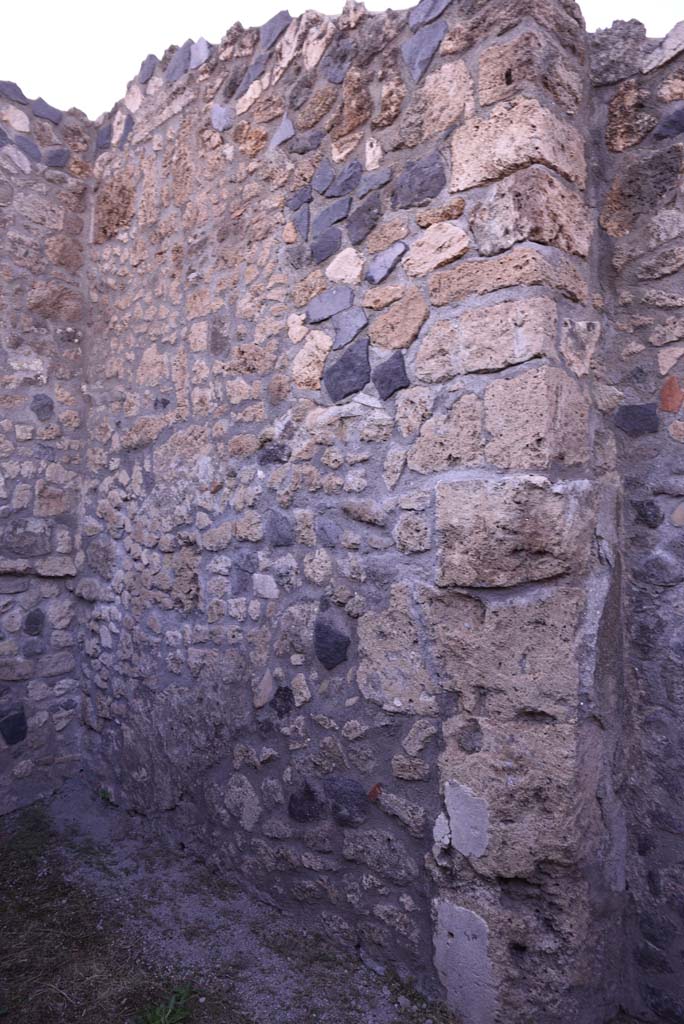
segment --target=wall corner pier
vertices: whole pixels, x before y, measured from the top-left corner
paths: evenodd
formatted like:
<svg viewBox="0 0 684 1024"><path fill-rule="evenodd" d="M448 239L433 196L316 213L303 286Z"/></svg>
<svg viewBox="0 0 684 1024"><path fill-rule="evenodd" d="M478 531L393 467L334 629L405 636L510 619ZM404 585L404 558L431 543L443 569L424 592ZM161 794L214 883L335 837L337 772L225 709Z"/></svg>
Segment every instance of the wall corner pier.
<svg viewBox="0 0 684 1024"><path fill-rule="evenodd" d="M672 774L682 731L676 667L680 505L676 461L680 416L682 179L684 39L650 40L634 21L590 37L570 0L423 0L410 11L373 14L350 2L339 17L279 15L260 30L232 27L218 46L190 42L144 61L121 102L94 126L0 82L0 215L7 240L2 256L2 522L0 528L0 797L4 811L39 798L80 768L119 805L139 812L335 940L415 978L428 993L443 996L461 1024L610 1024L622 1010L643 1021L682 1019L677 879L680 802Z"/></svg>

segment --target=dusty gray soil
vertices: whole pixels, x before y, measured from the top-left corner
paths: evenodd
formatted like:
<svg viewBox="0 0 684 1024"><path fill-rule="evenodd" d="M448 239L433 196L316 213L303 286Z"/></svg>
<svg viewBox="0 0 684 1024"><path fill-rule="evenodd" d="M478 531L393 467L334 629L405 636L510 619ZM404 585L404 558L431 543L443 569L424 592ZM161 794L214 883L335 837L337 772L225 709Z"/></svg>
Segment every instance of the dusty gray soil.
<svg viewBox="0 0 684 1024"><path fill-rule="evenodd" d="M77 783L69 785L52 801L0 820L0 861L3 865L3 899L0 905L0 1019L17 1024L138 1024L265 1024L452 1024L451 1018L439 1007L426 1005L417 994L334 949L319 936L305 932L272 907L231 888L189 858L173 855L151 838L144 822L111 807ZM168 1009L178 988L176 1016Z"/></svg>

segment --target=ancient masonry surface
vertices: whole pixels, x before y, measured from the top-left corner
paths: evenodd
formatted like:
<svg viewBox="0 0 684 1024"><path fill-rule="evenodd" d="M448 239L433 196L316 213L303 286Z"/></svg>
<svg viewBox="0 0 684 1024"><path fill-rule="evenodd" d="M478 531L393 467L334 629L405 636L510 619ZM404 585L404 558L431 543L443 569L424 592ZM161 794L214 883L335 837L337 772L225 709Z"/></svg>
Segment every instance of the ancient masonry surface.
<svg viewBox="0 0 684 1024"><path fill-rule="evenodd" d="M279 15L259 30L233 27L218 46L191 42L145 61L120 104L95 124L0 81L0 808L5 812L44 796L80 770L116 805L150 816L164 833L379 967L392 967L448 1002L460 1024L604 1024L623 1007L635 1021L684 1021L684 641L680 616L684 606L684 22L658 42L632 21L590 37L572 0L423 0L412 11L373 14L351 1L339 17Z"/></svg>

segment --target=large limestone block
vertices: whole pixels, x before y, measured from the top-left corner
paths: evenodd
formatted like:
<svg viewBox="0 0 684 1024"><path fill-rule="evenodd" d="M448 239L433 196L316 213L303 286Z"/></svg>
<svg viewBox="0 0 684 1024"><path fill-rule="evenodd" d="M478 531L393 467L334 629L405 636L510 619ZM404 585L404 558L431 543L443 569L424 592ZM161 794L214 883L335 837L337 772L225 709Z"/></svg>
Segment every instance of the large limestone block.
<svg viewBox="0 0 684 1024"><path fill-rule="evenodd" d="M442 586L506 587L521 583L553 578L571 572L581 572L586 565L593 522L591 486L588 481L573 481L555 484L540 476L521 476L516 478L499 479L463 480L438 484L436 491L436 523L440 544L437 583Z"/></svg>
<svg viewBox="0 0 684 1024"><path fill-rule="evenodd" d="M496 106L488 118L470 121L455 131L452 140L452 168L451 191L460 191L490 182L532 164L544 164L584 188L586 180L586 165L582 135L568 123L563 122L533 99L522 97L509 103Z"/></svg>
<svg viewBox="0 0 684 1024"><path fill-rule="evenodd" d="M466 395L453 405L449 412L436 414L423 423L419 437L410 450L407 459L409 468L422 474L441 472L461 466L474 466L482 464L482 402L476 395Z"/></svg>
<svg viewBox="0 0 684 1024"><path fill-rule="evenodd" d="M360 661L357 678L359 688L364 697L380 705L385 711L397 713L434 714L437 710L435 695L440 687L432 677L423 658L417 621L412 605L408 585L398 582L391 588L389 604L387 610L366 612L359 620L358 631Z"/></svg>
<svg viewBox="0 0 684 1024"><path fill-rule="evenodd" d="M535 32L526 32L508 42L493 45L486 49L480 58L478 79L480 103L484 106L513 97L523 91L532 88L546 92L568 113L574 113L578 107L583 93L583 78L575 62L563 57L557 49Z"/></svg>
<svg viewBox="0 0 684 1024"><path fill-rule="evenodd" d="M510 301L468 311L455 321L439 321L427 333L421 343L416 356L415 373L419 380L434 383L447 380L459 374L503 369L539 356L551 355L554 351L557 323L556 305L551 299L533 298Z"/></svg>
<svg viewBox="0 0 684 1024"><path fill-rule="evenodd" d="M523 469L548 467L555 459L569 466L584 462L588 455L588 428L589 406L579 386L562 370L556 367L545 366L527 371L511 379L498 380L489 385L485 393L485 430L490 438L485 449L485 460L498 467Z"/></svg>
<svg viewBox="0 0 684 1024"><path fill-rule="evenodd" d="M430 280L430 297L433 305L441 306L460 302L471 295L483 295L499 290L522 285L543 285L554 289L574 300L584 303L588 298L588 283L569 259L558 254L552 259L537 250L529 248L517 248L500 256L484 260L467 260L450 269L435 273Z"/></svg>
<svg viewBox="0 0 684 1024"><path fill-rule="evenodd" d="M569 723L575 719L580 681L578 659L581 624L585 609L585 595L580 589L557 585L552 590L487 601L452 590L425 588L419 595L419 605L440 686L459 693L459 720L453 730L452 750L459 749L468 756L477 750L477 724L485 707L488 717L496 720Z"/></svg>
<svg viewBox="0 0 684 1024"><path fill-rule="evenodd" d="M509 249L517 242L528 240L557 247L575 255L584 256L588 255L592 234L592 226L587 207L581 195L562 183L551 173L540 167L532 167L516 173L496 185L487 200L476 207L469 222L481 255L492 255Z"/></svg>

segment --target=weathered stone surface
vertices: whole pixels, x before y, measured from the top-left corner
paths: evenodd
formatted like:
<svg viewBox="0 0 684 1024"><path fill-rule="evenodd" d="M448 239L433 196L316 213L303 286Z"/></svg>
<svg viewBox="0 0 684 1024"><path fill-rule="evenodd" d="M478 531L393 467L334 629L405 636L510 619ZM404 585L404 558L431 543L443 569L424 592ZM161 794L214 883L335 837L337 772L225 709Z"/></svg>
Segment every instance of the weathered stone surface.
<svg viewBox="0 0 684 1024"><path fill-rule="evenodd" d="M485 460L498 467L512 469L545 468L556 460L569 466L583 463L588 458L588 403L576 384L565 372L555 367L547 366L525 372L509 380L498 380L487 387L484 400L484 426L489 438L485 448Z"/></svg>
<svg viewBox="0 0 684 1024"><path fill-rule="evenodd" d="M657 118L645 109L649 99L648 91L639 87L637 80L628 80L620 85L608 108L608 121L606 129L606 139L609 149L615 152L620 152L639 143L657 125Z"/></svg>
<svg viewBox="0 0 684 1024"><path fill-rule="evenodd" d="M414 82L418 82L422 78L429 67L433 57L447 30L447 23L443 21L436 21L418 30L418 31L402 45L402 55Z"/></svg>
<svg viewBox="0 0 684 1024"><path fill-rule="evenodd" d="M436 921L434 962L441 981L447 993L448 1003L465 1024L481 1024L495 1018L497 997L488 943L489 931L486 921L477 913L447 898L434 900L433 905Z"/></svg>
<svg viewBox="0 0 684 1024"><path fill-rule="evenodd" d="M585 203L579 195L542 168L532 167L516 173L497 184L488 200L476 206L470 219L470 225L481 255L492 255L509 249L517 242L528 240L547 245L553 245L575 255L588 256L593 230L593 226Z"/></svg>
<svg viewBox="0 0 684 1024"><path fill-rule="evenodd" d="M469 239L467 234L458 226L447 223L439 223L427 228L425 232L417 241L412 244L408 254L403 261L403 265L407 273L412 276L420 276L454 261L465 253L469 247Z"/></svg>
<svg viewBox="0 0 684 1024"><path fill-rule="evenodd" d="M365 274L365 278L370 284L375 285L380 284L392 271L407 250L406 244L400 241L398 241L383 251L374 256L369 263Z"/></svg>
<svg viewBox="0 0 684 1024"><path fill-rule="evenodd" d="M555 304L551 300L539 298L506 302L465 312L458 320L439 322L430 329L422 341L416 357L416 376L421 380L432 383L449 379L458 374L496 370L527 361L537 356L548 355L553 352L557 320Z"/></svg>
<svg viewBox="0 0 684 1024"><path fill-rule="evenodd" d="M292 374L294 382L299 388L319 389L327 356L332 347L332 340L329 335L321 331L312 331L296 354L292 366Z"/></svg>
<svg viewBox="0 0 684 1024"><path fill-rule="evenodd" d="M680 21L673 28L657 48L642 61L641 68L642 72L645 73L663 65L671 60L684 51L684 21Z"/></svg>
<svg viewBox="0 0 684 1024"><path fill-rule="evenodd" d="M586 168L583 139L576 129L562 122L534 99L520 98L508 104L494 107L488 118L470 122L455 131L452 140L452 174L450 186L452 191L461 191L496 179L534 163L546 165L582 187L586 180Z"/></svg>
<svg viewBox="0 0 684 1024"><path fill-rule="evenodd" d="M614 180L606 197L600 218L601 226L613 237L625 236L631 229L640 214L652 214L655 210L671 204L674 199L682 166L682 148L673 144L667 149L630 161Z"/></svg>
<svg viewBox="0 0 684 1024"><path fill-rule="evenodd" d="M660 426L655 403L646 403L644 404L626 404L619 407L615 415L615 426L630 437L637 437L658 432Z"/></svg>
<svg viewBox="0 0 684 1024"><path fill-rule="evenodd" d="M375 317L371 322L369 328L369 335L372 343L384 348L397 349L406 349L418 335L428 315L428 308L421 292L415 287L406 290L402 298L395 302L383 313Z"/></svg>
<svg viewBox="0 0 684 1024"><path fill-rule="evenodd" d="M338 254L327 267L325 273L329 280L342 284L353 285L360 283L363 266L363 259L354 247L349 247Z"/></svg>
<svg viewBox="0 0 684 1024"><path fill-rule="evenodd" d="M414 110L416 116L420 118L421 138L427 139L443 131L461 119L464 115L472 112L474 102L472 84L465 64L461 60L443 65L428 75L418 95Z"/></svg>
<svg viewBox="0 0 684 1024"><path fill-rule="evenodd" d="M484 106L514 97L522 91L534 90L546 93L568 113L575 113L582 98L583 83L579 68L573 60L564 55L536 32L525 32L509 42L492 45L480 57L478 79L480 103Z"/></svg>
<svg viewBox="0 0 684 1024"><path fill-rule="evenodd" d="M438 585L445 586L507 587L520 583L548 579L571 572L581 572L586 563L593 524L591 489L586 480L553 485L543 477L528 476L509 480L470 480L438 484L436 492L436 523L440 544Z"/></svg>
<svg viewBox="0 0 684 1024"><path fill-rule="evenodd" d="M364 338L357 341L346 349L336 360L327 362L323 379L329 395L333 402L338 402L351 395L363 389L370 380L370 366L368 354L368 340Z"/></svg>
<svg viewBox="0 0 684 1024"><path fill-rule="evenodd" d="M593 82L600 86L619 81L634 74L639 70L643 58L647 50L646 31L644 25L633 18L629 21L615 20L611 27L595 32L589 41L590 62Z"/></svg>
<svg viewBox="0 0 684 1024"><path fill-rule="evenodd" d="M325 291L311 300L307 307L307 318L310 323L317 323L325 321L337 313L349 308L353 302L353 290L346 285L338 285Z"/></svg>
<svg viewBox="0 0 684 1024"><path fill-rule="evenodd" d="M422 423L419 436L409 452L406 462L409 468L422 474L442 472L456 467L481 465L482 461L482 411L480 399L473 395L466 395L455 402L448 412L436 414Z"/></svg>
<svg viewBox="0 0 684 1024"><path fill-rule="evenodd" d="M408 164L397 180L392 195L392 205L394 209L426 205L429 200L436 197L446 185L446 177L443 162L438 152L432 152L418 161Z"/></svg>
<svg viewBox="0 0 684 1024"><path fill-rule="evenodd" d="M495 258L487 260L470 260L453 269L443 271L433 276L430 282L430 295L433 305L440 306L461 301L472 295L481 295L518 285L546 285L582 303L587 299L587 285L574 264L562 257L551 260L537 250L520 248Z"/></svg>
<svg viewBox="0 0 684 1024"><path fill-rule="evenodd" d="M373 193L370 197L354 208L347 221L347 231L353 246L362 243L377 224L382 214L382 202L379 194Z"/></svg>
<svg viewBox="0 0 684 1024"><path fill-rule="evenodd" d="M396 351L382 363L377 365L370 376L381 398L385 400L389 398L397 391L410 386L410 381L407 375L403 355L400 351Z"/></svg>
<svg viewBox="0 0 684 1024"><path fill-rule="evenodd" d="M326 669L331 670L346 661L351 638L344 632L324 613L317 617L314 627L314 647L316 656Z"/></svg>
<svg viewBox="0 0 684 1024"><path fill-rule="evenodd" d="M332 316L331 323L335 332L333 348L337 349L343 347L355 338L368 323L368 318L364 310L355 306Z"/></svg>
<svg viewBox="0 0 684 1024"><path fill-rule="evenodd" d="M396 713L433 714L436 710L435 695L437 688L421 656L417 624L412 608L409 590L407 584L397 583L391 587L389 604L386 611L368 612L358 622L360 663L357 677L359 688L364 697L382 706L385 711Z"/></svg>

